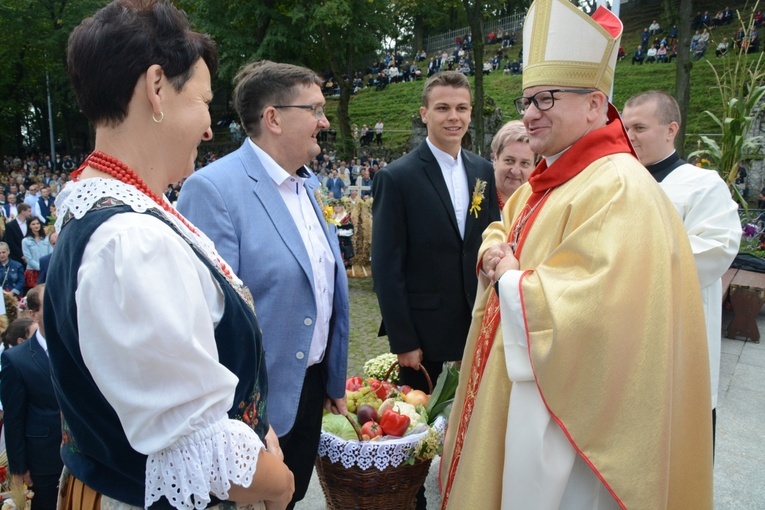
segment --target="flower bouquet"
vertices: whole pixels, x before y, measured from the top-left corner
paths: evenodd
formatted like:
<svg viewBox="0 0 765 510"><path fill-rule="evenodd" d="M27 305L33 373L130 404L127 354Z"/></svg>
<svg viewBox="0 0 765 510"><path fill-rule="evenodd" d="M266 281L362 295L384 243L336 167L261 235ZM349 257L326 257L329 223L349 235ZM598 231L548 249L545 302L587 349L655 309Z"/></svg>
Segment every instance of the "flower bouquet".
<svg viewBox="0 0 765 510"><path fill-rule="evenodd" d="M413 507L417 493L427 476L432 459L441 452L449 403L456 389L457 372L452 366L444 371L430 395L390 382L391 374L397 363L388 363L383 379L371 377L365 380L358 376L349 378L345 384L349 416L325 414L316 465L321 484L327 500L327 509L369 508L398 510ZM381 363L379 357L365 363L364 372L379 375L374 368Z"/></svg>

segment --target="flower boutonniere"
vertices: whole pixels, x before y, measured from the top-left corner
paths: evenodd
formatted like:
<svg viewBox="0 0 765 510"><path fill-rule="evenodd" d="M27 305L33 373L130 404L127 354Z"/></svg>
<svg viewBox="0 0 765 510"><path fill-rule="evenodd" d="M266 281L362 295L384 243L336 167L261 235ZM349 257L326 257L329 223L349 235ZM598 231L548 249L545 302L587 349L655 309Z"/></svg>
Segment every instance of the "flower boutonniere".
<svg viewBox="0 0 765 510"><path fill-rule="evenodd" d="M469 212L477 218L479 213L481 210L481 204L483 203L485 196L484 196L487 183L486 181L480 179L476 179L476 183L472 195L471 206Z"/></svg>

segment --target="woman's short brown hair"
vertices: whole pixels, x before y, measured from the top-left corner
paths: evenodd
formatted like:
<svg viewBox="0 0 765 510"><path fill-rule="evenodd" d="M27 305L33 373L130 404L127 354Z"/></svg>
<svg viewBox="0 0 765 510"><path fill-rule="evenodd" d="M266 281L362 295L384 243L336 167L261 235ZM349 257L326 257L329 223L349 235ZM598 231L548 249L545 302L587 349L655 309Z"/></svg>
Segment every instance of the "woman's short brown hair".
<svg viewBox="0 0 765 510"><path fill-rule="evenodd" d="M217 70L217 51L214 43L208 36L192 31L185 13L179 10L168 0L115 0L76 27L69 37L67 55L68 72L81 109L87 118L95 125L107 123L117 125L124 120L137 80L151 65L158 64L177 91L181 90L192 74L194 64L202 57L213 76Z"/></svg>

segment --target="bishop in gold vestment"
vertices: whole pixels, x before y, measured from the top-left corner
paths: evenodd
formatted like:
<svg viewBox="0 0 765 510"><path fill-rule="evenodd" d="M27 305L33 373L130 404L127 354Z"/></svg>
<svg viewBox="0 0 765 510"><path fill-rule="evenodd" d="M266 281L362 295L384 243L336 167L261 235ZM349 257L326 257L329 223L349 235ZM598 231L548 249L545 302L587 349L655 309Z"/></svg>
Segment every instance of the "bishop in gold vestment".
<svg viewBox="0 0 765 510"><path fill-rule="evenodd" d="M510 198L503 211L503 219L486 230L478 261L499 245L510 242L519 267L501 273L497 288L482 276L441 462L442 507L452 509L476 508L553 510L559 508L712 509L712 451L708 359L700 292L693 258L682 222L667 197L637 160L616 111L609 105L608 120L598 120L599 105L605 104L603 74L566 81L565 86L595 88L590 98L556 92L548 104L531 103L536 94L558 88L554 73L534 73L524 74L524 122L530 127L531 143L543 141L539 127L560 124L570 112L584 112L594 120L584 136L547 153L528 181ZM530 11L549 15L551 3L559 10L575 9L564 0L537 0Z"/></svg>

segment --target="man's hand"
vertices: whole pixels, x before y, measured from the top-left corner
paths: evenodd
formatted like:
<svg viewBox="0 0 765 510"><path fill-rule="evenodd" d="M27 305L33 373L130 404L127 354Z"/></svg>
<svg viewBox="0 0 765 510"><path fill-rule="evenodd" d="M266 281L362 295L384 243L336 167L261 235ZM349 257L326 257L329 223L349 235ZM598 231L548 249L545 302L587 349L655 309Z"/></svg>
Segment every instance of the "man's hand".
<svg viewBox="0 0 765 510"><path fill-rule="evenodd" d="M268 452L276 456L279 460L284 461L284 455L282 449L280 448L279 441L278 437L272 427L269 427L269 430L265 437L266 449Z"/></svg>
<svg viewBox="0 0 765 510"><path fill-rule="evenodd" d="M347 415L348 414L345 395L343 398L336 399L334 398L326 397L324 407L326 410L335 414Z"/></svg>
<svg viewBox="0 0 765 510"><path fill-rule="evenodd" d="M519 262L514 255L510 249L505 255L499 262L495 270L496 281L498 281L507 270L518 270L520 266Z"/></svg>
<svg viewBox="0 0 765 510"><path fill-rule="evenodd" d="M19 485L23 483L29 488L33 487L33 482L29 471L24 472L26 473L20 474L12 474L12 478L15 484Z"/></svg>
<svg viewBox="0 0 765 510"><path fill-rule="evenodd" d="M482 261L482 269L486 276L487 276L492 282L499 278L495 278L497 267L500 262L508 253L512 256L512 250L509 243L501 243L490 248L485 252Z"/></svg>
<svg viewBox="0 0 765 510"><path fill-rule="evenodd" d="M422 349L418 349L404 353L400 353L397 355L398 361L400 367L408 367L413 369L418 370L421 363L423 359L423 353Z"/></svg>

